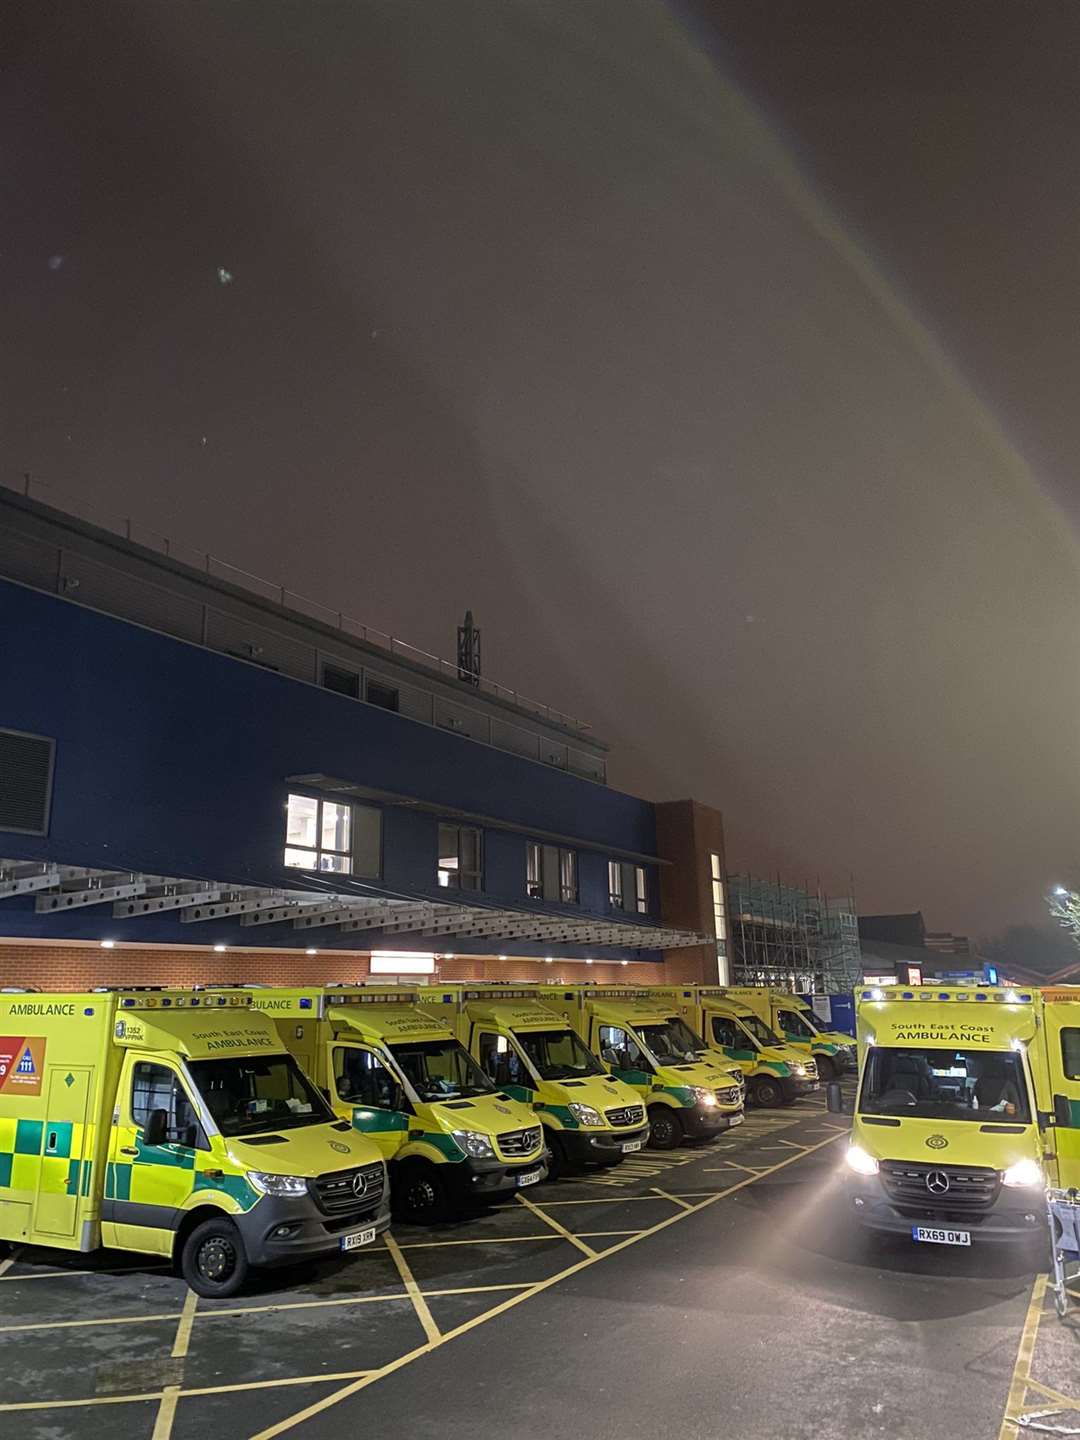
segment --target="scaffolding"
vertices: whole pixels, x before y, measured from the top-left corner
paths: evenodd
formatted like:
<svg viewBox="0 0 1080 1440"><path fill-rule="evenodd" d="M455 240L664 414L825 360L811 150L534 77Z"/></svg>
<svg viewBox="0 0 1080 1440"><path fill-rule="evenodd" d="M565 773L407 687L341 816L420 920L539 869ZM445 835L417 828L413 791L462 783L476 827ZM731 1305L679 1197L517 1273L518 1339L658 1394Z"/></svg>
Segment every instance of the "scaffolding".
<svg viewBox="0 0 1080 1440"><path fill-rule="evenodd" d="M744 874L728 875L728 901L733 979L735 984L772 986L801 993L841 993L853 989L862 968L855 897L829 898L820 891Z"/></svg>

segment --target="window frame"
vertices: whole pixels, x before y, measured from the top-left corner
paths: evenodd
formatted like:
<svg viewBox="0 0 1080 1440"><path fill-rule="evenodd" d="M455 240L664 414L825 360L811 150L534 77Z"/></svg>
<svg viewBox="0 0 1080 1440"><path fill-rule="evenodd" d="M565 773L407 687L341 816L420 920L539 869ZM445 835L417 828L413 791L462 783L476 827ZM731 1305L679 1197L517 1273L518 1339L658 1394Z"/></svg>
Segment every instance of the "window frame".
<svg viewBox="0 0 1080 1440"><path fill-rule="evenodd" d="M580 905L580 870L577 849L536 841L528 841L526 845L526 868L525 891L527 898L554 901L570 905ZM565 878L568 874L571 878L568 884Z"/></svg>
<svg viewBox="0 0 1080 1440"><path fill-rule="evenodd" d="M175 1067L160 1059L134 1059L131 1069L131 1083L127 1098L129 1116L133 1127L143 1133L152 1110L166 1108L170 1123L166 1127L166 1145L174 1145L184 1149L197 1149L208 1151L210 1147L201 1119L199 1106L189 1092L182 1075ZM171 1096L169 1106L151 1105L141 1107L143 1118L138 1118L136 1096L141 1070L158 1070L171 1079ZM179 1138L181 1127L175 1124L177 1098L182 1096L192 1116L191 1125L183 1128L194 1131L193 1143Z"/></svg>
<svg viewBox="0 0 1080 1440"><path fill-rule="evenodd" d="M321 663L320 678L320 686L329 692L353 699L359 699L361 690L361 674L336 661L323 658ZM354 683L339 684L331 683L330 675L338 677L343 681Z"/></svg>
<svg viewBox="0 0 1080 1440"><path fill-rule="evenodd" d="M381 807L359 804L346 798L336 798L309 792L290 790L286 794L285 811L285 836L282 852L282 862L285 869L323 875L336 875L369 879L381 879L383 866L383 839L382 812ZM316 843L312 846L291 842L288 837L289 815L293 799L314 802L316 806L314 830ZM324 806L329 804L348 810L348 848L342 851L323 844L323 822ZM373 866L369 869L360 867L357 850L358 820L362 814L378 816L378 840ZM346 868L327 868L320 863L324 855L347 861ZM309 865L298 864L286 858L290 853L308 855L314 862Z"/></svg>
<svg viewBox="0 0 1080 1440"><path fill-rule="evenodd" d="M484 891L484 832L480 827L457 822L440 820L438 826L436 862L436 878L439 889L449 889L473 893ZM462 864L462 835L468 832L475 836L477 868L466 870ZM456 869L444 868L442 862L444 850L443 831L456 831ZM460 882L465 875L475 879L474 885L464 885Z"/></svg>
<svg viewBox="0 0 1080 1440"><path fill-rule="evenodd" d="M621 910L624 908L624 901L622 871L622 866L620 862L613 859L608 859L608 879L609 903L613 908Z"/></svg>
<svg viewBox="0 0 1080 1440"><path fill-rule="evenodd" d="M1080 1081L1080 1068L1074 1073L1070 1072L1069 1066L1070 1062L1066 1044L1066 1037L1077 1037L1072 1042L1077 1048L1077 1062L1080 1067L1080 1026L1062 1026L1059 1033L1062 1070L1065 1079L1069 1081Z"/></svg>

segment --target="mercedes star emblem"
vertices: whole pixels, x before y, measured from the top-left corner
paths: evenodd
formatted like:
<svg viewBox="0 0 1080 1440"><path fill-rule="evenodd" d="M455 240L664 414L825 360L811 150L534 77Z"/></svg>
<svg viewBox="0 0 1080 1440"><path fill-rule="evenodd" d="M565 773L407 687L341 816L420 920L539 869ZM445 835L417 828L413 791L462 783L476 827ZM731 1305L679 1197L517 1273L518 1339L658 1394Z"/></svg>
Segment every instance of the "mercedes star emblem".
<svg viewBox="0 0 1080 1440"><path fill-rule="evenodd" d="M931 1194L938 1195L943 1195L947 1193L950 1187L949 1176L944 1172L937 1169L928 1173L925 1180L926 1187Z"/></svg>

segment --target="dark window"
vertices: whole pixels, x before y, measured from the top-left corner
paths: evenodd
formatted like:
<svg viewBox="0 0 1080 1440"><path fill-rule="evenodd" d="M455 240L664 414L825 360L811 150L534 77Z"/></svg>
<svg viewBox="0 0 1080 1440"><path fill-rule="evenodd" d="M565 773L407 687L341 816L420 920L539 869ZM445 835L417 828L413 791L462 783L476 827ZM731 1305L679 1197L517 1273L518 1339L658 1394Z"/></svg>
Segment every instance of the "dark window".
<svg viewBox="0 0 1080 1440"><path fill-rule="evenodd" d="M577 856L576 851L530 841L527 846L526 893L531 898L558 900L568 904L578 904L578 887Z"/></svg>
<svg viewBox="0 0 1080 1440"><path fill-rule="evenodd" d="M444 824L439 824L438 882L441 887L469 890L480 890L482 886L482 840L480 830L473 827Z"/></svg>
<svg viewBox="0 0 1080 1440"><path fill-rule="evenodd" d="M372 680L367 681L365 695L368 703L393 712L399 712L399 690Z"/></svg>
<svg viewBox="0 0 1080 1440"><path fill-rule="evenodd" d="M1071 1080L1080 1080L1080 1028L1062 1028L1061 1035L1062 1059L1065 1076Z"/></svg>
<svg viewBox="0 0 1080 1440"><path fill-rule="evenodd" d="M609 1065L622 1070L643 1070L647 1068L645 1057L631 1034L618 1027L602 1024L599 1028L599 1040L602 1059Z"/></svg>
<svg viewBox="0 0 1080 1440"><path fill-rule="evenodd" d="M496 1086L514 1085L521 1087L534 1088L534 1083L520 1057L505 1036L489 1033L482 1033L479 1038L479 1053L481 1067Z"/></svg>
<svg viewBox="0 0 1080 1440"><path fill-rule="evenodd" d="M8 730L0 730L0 830L43 836L48 831L53 772L54 741L49 738Z"/></svg>
<svg viewBox="0 0 1080 1440"><path fill-rule="evenodd" d="M330 664L324 664L322 670L322 687L350 698L359 699L360 674Z"/></svg>
<svg viewBox="0 0 1080 1440"><path fill-rule="evenodd" d="M353 1047L340 1046L333 1049L335 1084L339 1098L348 1103L386 1110L400 1110L404 1108L404 1098L401 1085L376 1055L369 1051Z"/></svg>
<svg viewBox="0 0 1080 1440"><path fill-rule="evenodd" d="M867 1054L858 1112L876 1114L905 1114L924 1119L984 1121L999 1115L1026 1125L1030 1117L1027 1085L1020 1053L1013 1051L959 1050L951 1048L874 1046Z"/></svg>
<svg viewBox="0 0 1080 1440"><path fill-rule="evenodd" d="M195 1110L181 1084L178 1075L169 1067L149 1062L138 1062L134 1065L131 1104L132 1119L138 1127L145 1127L152 1111L163 1110L166 1115L166 1142L189 1147L206 1146Z"/></svg>
<svg viewBox="0 0 1080 1440"><path fill-rule="evenodd" d="M746 1038L731 1019L714 1016L712 1020L712 1031L714 1040L722 1047L737 1049L743 1049L750 1048Z"/></svg>

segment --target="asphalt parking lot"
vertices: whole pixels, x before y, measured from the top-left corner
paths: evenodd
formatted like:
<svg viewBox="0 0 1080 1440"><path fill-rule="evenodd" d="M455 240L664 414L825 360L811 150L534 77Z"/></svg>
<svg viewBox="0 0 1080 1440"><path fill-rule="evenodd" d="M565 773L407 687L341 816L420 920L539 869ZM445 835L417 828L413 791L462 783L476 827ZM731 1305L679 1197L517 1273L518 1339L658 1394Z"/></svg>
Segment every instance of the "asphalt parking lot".
<svg viewBox="0 0 1080 1440"><path fill-rule="evenodd" d="M1045 1294L1042 1255L871 1245L846 1222L835 1177L846 1127L816 1096L780 1112L750 1112L742 1129L707 1145L639 1156L617 1168L544 1185L480 1216L432 1231L402 1227L354 1259L262 1275L240 1298L198 1301L171 1272L113 1253L103 1265L46 1251L20 1252L0 1266L0 1429L24 1440L64 1440L106 1433L124 1440L201 1440L207 1433L314 1440L366 1431L466 1439L495 1431L517 1437L769 1437L1005 1437L1051 1433L1013 1422L1035 1410L1055 1412L1032 1423L1080 1426L1080 1326L1059 1323Z"/></svg>

